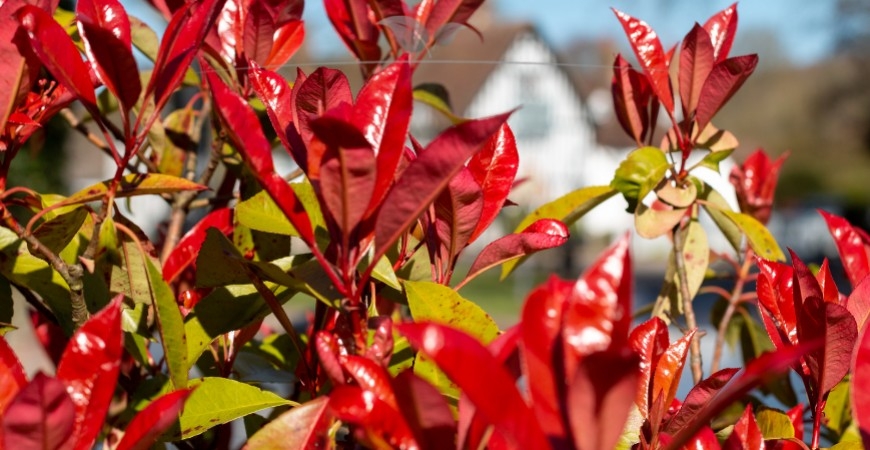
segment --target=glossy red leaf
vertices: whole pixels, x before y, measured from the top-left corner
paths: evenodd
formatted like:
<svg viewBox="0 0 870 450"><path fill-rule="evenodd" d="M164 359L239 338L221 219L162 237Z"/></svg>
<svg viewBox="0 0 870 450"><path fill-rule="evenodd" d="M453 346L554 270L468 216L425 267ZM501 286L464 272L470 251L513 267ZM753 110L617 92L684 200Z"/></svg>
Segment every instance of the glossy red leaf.
<svg viewBox="0 0 870 450"><path fill-rule="evenodd" d="M799 257L796 253L789 249L792 262L794 282L794 296L795 308L800 314L801 306L809 297L815 297L823 299L823 292L818 281L811 271Z"/></svg>
<svg viewBox="0 0 870 450"><path fill-rule="evenodd" d="M264 64L265 67L277 69L283 66L302 47L305 36L304 20L293 20L282 27L278 30L274 38L272 48Z"/></svg>
<svg viewBox="0 0 870 450"><path fill-rule="evenodd" d="M424 21L426 31L431 40L435 40L440 32L442 32L450 24L467 25L467 21L476 10L483 4L484 0L439 0L433 5Z"/></svg>
<svg viewBox="0 0 870 450"><path fill-rule="evenodd" d="M418 376L411 370L406 370L395 377L392 381L393 388L401 415L406 418L410 426L422 448L435 450L455 447L456 429L456 421L444 396L433 386Z"/></svg>
<svg viewBox="0 0 870 450"><path fill-rule="evenodd" d="M503 207L517 174L519 162L519 155L514 135L509 126L505 123L494 136L488 140L483 149L472 157L467 164L468 169L482 190L483 194L483 209L476 227L468 240L473 243L493 222Z"/></svg>
<svg viewBox="0 0 870 450"><path fill-rule="evenodd" d="M237 150L244 156L246 162L261 184L285 215L304 241L311 247L315 246L313 230L310 220L301 202L285 180L274 171L271 148L260 127L258 118L246 101L227 87L214 72L207 72L206 76L211 87L216 108L225 125L224 129Z"/></svg>
<svg viewBox="0 0 870 450"><path fill-rule="evenodd" d="M407 323L396 326L413 346L435 362L475 405L479 412L496 427L496 431L510 437L519 448L548 448L547 440L539 427L534 415L519 392L513 379L486 348L473 337L449 327L432 323Z"/></svg>
<svg viewBox="0 0 870 450"><path fill-rule="evenodd" d="M32 47L39 59L55 79L79 98L86 106L95 110L96 106L96 100L94 88L87 66L69 36L58 22L46 11L36 6L26 5L16 12L16 16L22 27L27 32Z"/></svg>
<svg viewBox="0 0 870 450"><path fill-rule="evenodd" d="M708 426L704 426L683 448L683 450L712 450L721 449L719 441L713 430Z"/></svg>
<svg viewBox="0 0 870 450"><path fill-rule="evenodd" d="M375 155L365 137L354 125L343 120L327 116L313 120L310 125L315 137L309 145L309 154L321 153L320 166L317 172L319 176L319 192L326 211L340 230L342 237L341 245L345 248L353 244L349 242L350 237L363 218L375 187L376 179L376 166Z"/></svg>
<svg viewBox="0 0 870 450"><path fill-rule="evenodd" d="M695 118L698 128L702 130L709 124L712 118L727 102L737 91L756 68L758 61L758 56L754 54L729 58L715 64L704 84L701 91Z"/></svg>
<svg viewBox="0 0 870 450"><path fill-rule="evenodd" d="M121 304L124 296L120 293L102 310L93 316L73 334L57 369L57 378L67 386L67 390L75 406L75 427L72 435L76 450L91 448L100 432L114 393L120 367L123 345L123 339L121 325Z"/></svg>
<svg viewBox="0 0 870 450"><path fill-rule="evenodd" d="M384 196L396 177L396 172L404 150L410 123L413 101L410 66L406 59L401 59L376 74L360 89L354 108L353 122L365 135L377 155L377 182L368 209L367 216L375 212L382 202Z"/></svg>
<svg viewBox="0 0 870 450"><path fill-rule="evenodd" d="M181 83L189 67L205 39L207 32L215 22L226 0L204 0L200 2L193 2L185 3L175 12L164 33L160 46L152 75L146 90L146 97L152 93L155 97L154 102L158 111L163 107L171 94Z"/></svg>
<svg viewBox="0 0 870 450"><path fill-rule="evenodd" d="M394 350L393 325L392 319L388 316L377 316L379 317L369 319L370 327L373 320L376 320L377 325L371 343L366 350L366 357L378 362L385 367L388 366Z"/></svg>
<svg viewBox="0 0 870 450"><path fill-rule="evenodd" d="M669 433L674 434L694 420L695 415L704 408L711 399L738 373L738 369L734 368L720 370L694 386L686 397L680 408L668 421L665 425L664 430Z"/></svg>
<svg viewBox="0 0 870 450"><path fill-rule="evenodd" d="M193 390L181 389L161 396L150 403L132 419L125 429L124 436L114 450L146 450L152 447L166 430L177 421L186 400Z"/></svg>
<svg viewBox="0 0 870 450"><path fill-rule="evenodd" d="M310 126L310 122L317 118L322 116L329 110L343 103L352 104L352 95L348 81L345 75L339 70L320 67L308 77L297 80L292 92L293 121L303 141L307 145L313 137ZM301 168L309 173L319 168L319 161L308 161L307 165Z"/></svg>
<svg viewBox="0 0 870 450"><path fill-rule="evenodd" d="M327 437L331 421L327 413L329 397L321 396L289 410L283 413L268 423L250 438L243 448L245 450L272 449L276 442L282 442L284 450L305 450L315 448L328 448Z"/></svg>
<svg viewBox="0 0 870 450"><path fill-rule="evenodd" d="M769 221L780 170L785 160L788 156L787 152L783 154L773 162L760 147L748 157L742 165L733 167L729 179L734 186L741 211L752 216L764 225Z"/></svg>
<svg viewBox="0 0 870 450"><path fill-rule="evenodd" d="M803 440L804 436L804 424L803 420L804 410L803 404L800 403L795 406L787 411L786 410L786 415L788 416L792 423L795 433L794 437L799 440Z"/></svg>
<svg viewBox="0 0 870 450"><path fill-rule="evenodd" d="M848 310L856 320L858 330L862 330L870 314L870 278L865 278L865 280L857 285L847 299L845 305Z"/></svg>
<svg viewBox="0 0 870 450"><path fill-rule="evenodd" d="M673 440L667 445L666 450L673 450L680 449L687 442L702 428L708 425L710 420L725 408L743 396L756 387L777 377L799 362L800 358L808 351L814 350L820 346L820 342L811 343L785 347L774 352L766 352L749 362L745 367L735 374L709 398L704 405L695 412L685 425L676 430L673 434Z"/></svg>
<svg viewBox="0 0 870 450"><path fill-rule="evenodd" d="M141 92L141 85L138 68L132 52L130 23L125 10L118 0L79 0L76 4L76 13L79 31L91 66L108 90L117 97L125 114L135 106Z"/></svg>
<svg viewBox="0 0 870 450"><path fill-rule="evenodd" d="M278 26L262 0L252 0L246 9L244 16L244 23L242 37L242 45L244 54L248 59L256 62L261 65L265 64L266 60L271 52L274 37L277 30Z"/></svg>
<svg viewBox="0 0 870 450"><path fill-rule="evenodd" d="M369 8L366 0L324 0L324 5L328 18L346 46L360 61L379 61L381 56L380 48L378 44L379 30L369 19ZM374 63L363 64L363 70L369 72L375 67Z"/></svg>
<svg viewBox="0 0 870 450"><path fill-rule="evenodd" d="M420 447L406 421L399 411L379 398L373 396L361 388L343 385L335 388L329 395L328 409L331 414L341 421L361 427L366 433L370 440L377 442L384 442L394 448L416 448Z"/></svg>
<svg viewBox="0 0 870 450"><path fill-rule="evenodd" d="M840 304L845 297L841 300L841 295L835 282L831 270L829 260L825 258L815 276L822 294L823 301Z"/></svg>
<svg viewBox="0 0 870 450"><path fill-rule="evenodd" d="M563 368L554 365L563 361L562 352L557 352L557 340L561 333L563 311L574 284L553 276L530 293L523 306L519 328L520 337L519 346L522 357L521 364L528 383L528 388L535 414L544 432L549 436L563 437L567 435L564 428L558 394L561 388L556 381L564 379Z"/></svg>
<svg viewBox="0 0 870 450"><path fill-rule="evenodd" d="M193 226L181 239L163 263L162 274L165 281L171 283L187 268L196 261L201 245L205 241L207 229L214 227L222 233L228 236L233 232L233 210L229 208L220 208L210 212Z"/></svg>
<svg viewBox="0 0 870 450"><path fill-rule="evenodd" d="M647 77L653 92L671 117L674 113L674 100L669 77L669 64L670 60L665 53L656 32L646 23L614 8L613 10L622 25L640 65Z"/></svg>
<svg viewBox="0 0 870 450"><path fill-rule="evenodd" d="M28 49L27 36L19 32L18 21L14 14L18 9L27 4L26 0L7 0L0 5L0 69L5 74L0 80L0 130L4 130L8 119L15 111L16 107L30 89L36 75L35 71L40 69L39 64L34 64L35 56L31 53L22 54L22 49Z"/></svg>
<svg viewBox="0 0 870 450"><path fill-rule="evenodd" d="M699 103L702 88L713 67L715 61L714 54L715 50L708 33L700 25L696 24L683 40L680 52L679 79L679 91L684 117L689 118Z"/></svg>
<svg viewBox="0 0 870 450"><path fill-rule="evenodd" d="M856 345L851 363L851 381L850 398L853 411L853 417L857 425L865 448L870 448L870 331L870 327L865 326L862 330Z"/></svg>
<svg viewBox="0 0 870 450"><path fill-rule="evenodd" d="M753 413L751 405L747 405L743 413L736 423L732 432L726 440L722 449L733 450L765 450L764 438Z"/></svg>
<svg viewBox="0 0 870 450"><path fill-rule="evenodd" d="M677 391L688 353L691 342L697 330L692 330L669 346L657 363L653 374L651 394L651 401L656 402L661 396L663 405L670 405L673 400L676 396Z"/></svg>
<svg viewBox="0 0 870 450"><path fill-rule="evenodd" d="M714 49L714 55L717 62L725 60L728 56L735 36L738 20L737 3L734 4L712 16L702 27L709 33Z"/></svg>
<svg viewBox="0 0 870 450"><path fill-rule="evenodd" d="M642 146L649 130L649 107L652 91L647 78L633 68L622 56L618 54L614 63L614 74L611 85L615 113L618 121L622 127L635 141L638 146Z"/></svg>
<svg viewBox="0 0 870 450"><path fill-rule="evenodd" d="M341 348L337 339L330 332L320 331L315 334L314 344L320 364L326 374L333 383L333 384L340 385L345 383L345 376L339 359L339 355L346 352Z"/></svg>
<svg viewBox="0 0 870 450"><path fill-rule="evenodd" d="M567 400L568 406L568 418L574 439L575 447L579 450L611 449L615 447L625 427L625 422L628 417L637 388L640 369L638 356L627 348L594 353L585 356L568 388Z"/></svg>
<svg viewBox="0 0 870 450"><path fill-rule="evenodd" d="M442 191L435 202L436 221L435 225L438 237L445 250L444 261L450 261L463 250L470 241L471 236L479 222L483 206L483 195L481 188L467 168L462 168L450 181L446 189Z"/></svg>
<svg viewBox="0 0 870 450"><path fill-rule="evenodd" d="M798 326L799 338L801 342L823 341L823 345L812 351L807 352L804 358L811 375L814 391L810 400L817 404L823 400L827 394L848 372L853 350L858 334L855 320L847 309L837 304L824 302L821 298L814 296L806 299L800 314Z"/></svg>
<svg viewBox="0 0 870 450"><path fill-rule="evenodd" d="M822 210L819 210L827 225L836 245L847 275L854 289L870 274L870 258L866 247L859 233L846 219Z"/></svg>
<svg viewBox="0 0 870 450"><path fill-rule="evenodd" d="M27 385L27 381L22 364L15 353L4 338L0 335L0 411L3 411L21 389Z"/></svg>
<svg viewBox="0 0 870 450"><path fill-rule="evenodd" d="M2 424L5 449L41 449L68 450L74 448L75 440L73 433L75 424L76 409L64 383L55 378L49 377L39 372L29 384L22 389L4 411Z"/></svg>
<svg viewBox="0 0 870 450"><path fill-rule="evenodd" d="M465 161L481 149L486 142L508 118L509 113L483 119L471 120L450 128L441 134L413 161L407 167L387 195L385 201L390 207L381 209L376 222L375 245L376 245L375 260L383 255L416 220L446 186L451 178L463 167Z"/></svg>
<svg viewBox="0 0 870 450"><path fill-rule="evenodd" d="M635 402L642 417L647 418L648 412L652 405L650 395L652 388L653 373L661 357L669 346L669 335L666 323L658 317L654 317L634 328L629 337L629 344L640 358L640 366L639 383L635 398Z"/></svg>
<svg viewBox="0 0 870 450"><path fill-rule="evenodd" d="M353 355L349 355L341 359L341 366L356 382L360 388L371 393L394 409L398 409L397 401L391 385L391 377L383 367L374 361L364 357Z"/></svg>
<svg viewBox="0 0 870 450"><path fill-rule="evenodd" d="M250 73L251 84L260 99L264 104L272 125L284 147L301 168L307 170L307 160L305 156L305 150L294 124L294 109L293 92L290 86L282 76L272 71L253 63ZM296 84L303 82L305 76L301 72Z"/></svg>
<svg viewBox="0 0 870 450"><path fill-rule="evenodd" d="M793 291L793 269L784 264L758 258L756 262L760 271L756 287L759 307L766 330L774 345L778 349L788 345L794 345L798 343L797 320Z"/></svg>
<svg viewBox="0 0 870 450"><path fill-rule="evenodd" d="M539 219L521 232L508 235L491 242L479 253L469 270L466 279L474 278L484 271L510 260L533 254L537 252L562 245L569 239L569 232L564 223L553 219Z"/></svg>

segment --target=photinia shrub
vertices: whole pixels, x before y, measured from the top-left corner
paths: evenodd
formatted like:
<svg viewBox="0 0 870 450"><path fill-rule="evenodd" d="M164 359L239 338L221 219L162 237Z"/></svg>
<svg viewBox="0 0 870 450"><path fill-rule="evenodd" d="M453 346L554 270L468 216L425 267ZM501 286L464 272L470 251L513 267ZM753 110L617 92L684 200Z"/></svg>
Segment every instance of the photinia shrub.
<svg viewBox="0 0 870 450"><path fill-rule="evenodd" d="M870 308L870 236L842 218L823 211L851 286L838 288L827 260L816 271L792 252L790 264L767 228L782 157L774 161L760 149L729 174L740 201L737 211L696 173L702 167L714 170L739 146L735 136L711 122L757 67L756 55L730 56L738 21L736 3L693 28L680 43L666 50L647 23L616 10L640 69L618 54L613 65L612 91L617 119L637 146L617 168L610 185L581 188L535 208L511 233L482 244L467 266L458 262L487 232L509 202L521 154L505 114L461 120L443 100L414 88L411 76L430 50L456 28L467 27L481 0L425 0L413 6L398 0L325 0L329 20L359 65L364 84L355 94L345 73L325 66L287 79L276 69L290 64L304 41L303 1L240 0L149 1L169 22L162 39L115 0L79 0L72 12L47 2L8 0L0 5L0 69L4 74L0 96L0 323L11 324L13 287L29 305L37 339L56 363L55 375L39 373L28 379L17 356L0 335L0 449L71 449L224 448L241 441L246 449L367 448L666 449L695 448L860 448L870 442L870 339L866 330ZM634 311L629 234L622 237L573 281L552 277L528 294L518 324L503 331L483 309L459 292L469 281L498 266L505 278L530 255L567 243L570 224L617 193L625 199L641 239L668 236L674 248L650 319ZM6 184L12 162L53 116L60 116L115 165L113 177L66 196ZM148 195L163 198L173 210L159 239L152 240L116 207L125 198ZM409 132L414 100L429 102L454 123L424 147ZM694 303L715 293L713 355L702 355ZM713 261L732 267L730 290L706 280ZM723 347L741 345L744 367L720 368ZM289 302L314 305L304 324L294 323L283 307ZM734 251L720 254L709 249L708 232L723 232ZM283 153L296 164L293 173L278 172L274 152ZM684 398L679 389L684 370L694 381ZM135 49L154 65L141 72ZM711 357L712 374L703 375L702 356ZM708 215L717 230L701 226L701 215ZM188 101L180 107L173 100L180 91ZM670 125L658 128L662 110Z"/></svg>

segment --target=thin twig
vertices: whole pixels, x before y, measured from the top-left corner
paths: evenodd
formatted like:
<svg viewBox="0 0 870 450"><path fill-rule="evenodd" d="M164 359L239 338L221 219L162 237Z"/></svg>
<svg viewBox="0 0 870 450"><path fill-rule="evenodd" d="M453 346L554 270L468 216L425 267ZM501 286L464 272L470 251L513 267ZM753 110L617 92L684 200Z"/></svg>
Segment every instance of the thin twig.
<svg viewBox="0 0 870 450"><path fill-rule="evenodd" d="M718 326L713 358L711 365L711 373L717 372L720 364L727 328L735 312L738 305L742 302L743 296L743 289L751 268L753 259L753 250L749 247L746 252L742 266L739 272L733 289L728 299L728 306Z"/></svg>
<svg viewBox="0 0 870 450"><path fill-rule="evenodd" d="M697 328L697 323L689 290L686 265L683 255L684 239L678 225L674 232L674 249L680 288L680 295L683 301L684 313L689 331ZM690 361L694 383L699 383L703 377L702 359L700 345L700 337L696 334L693 338L690 347Z"/></svg>

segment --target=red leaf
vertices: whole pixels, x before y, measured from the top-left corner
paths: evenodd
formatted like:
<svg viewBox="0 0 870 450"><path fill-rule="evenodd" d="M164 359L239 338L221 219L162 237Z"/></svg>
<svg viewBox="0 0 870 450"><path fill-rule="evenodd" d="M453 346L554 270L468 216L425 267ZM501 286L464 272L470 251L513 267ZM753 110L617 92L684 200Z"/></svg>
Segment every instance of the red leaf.
<svg viewBox="0 0 870 450"><path fill-rule="evenodd" d="M789 345L798 344L797 321L793 291L793 269L787 265L758 258L756 262L760 271L756 287L759 307L768 334L777 350ZM774 319L778 325L777 327L768 318Z"/></svg>
<svg viewBox="0 0 870 450"><path fill-rule="evenodd" d="M715 114L737 91L756 68L758 61L757 54L729 58L715 64L702 87L695 118L698 128L702 130L708 125Z"/></svg>
<svg viewBox="0 0 870 450"><path fill-rule="evenodd" d="M383 441L395 448L419 448L418 444L404 417L396 409L377 397L373 397L364 390L356 387L341 385L335 388L329 395L328 409L333 416L346 423L353 424L364 429L369 438L373 438L379 441Z"/></svg>
<svg viewBox="0 0 870 450"><path fill-rule="evenodd" d="M800 318L801 305L810 297L823 298L823 292L818 281L811 271L793 251L789 248L789 252L792 260L794 283L794 298L795 308L799 313Z"/></svg>
<svg viewBox="0 0 870 450"><path fill-rule="evenodd" d="M284 450L305 450L315 448L328 448L326 436L332 421L326 413L330 398L323 395L283 413L267 424L253 436L243 448L268 448L277 442L281 442Z"/></svg>
<svg viewBox="0 0 870 450"><path fill-rule="evenodd" d="M283 66L301 47L304 41L305 33L304 22L301 20L294 20L280 28L274 38L272 48L264 64L267 67L277 69Z"/></svg>
<svg viewBox="0 0 870 450"><path fill-rule="evenodd" d="M751 405L747 405L743 413L736 423L732 432L724 444L723 449L732 450L765 450L764 438L753 414Z"/></svg>
<svg viewBox="0 0 870 450"><path fill-rule="evenodd" d="M707 31L696 24L682 42L680 53L679 80L679 91L684 117L689 118L699 103L702 88L714 65L714 48Z"/></svg>
<svg viewBox="0 0 870 450"><path fill-rule="evenodd" d="M156 443L158 439L170 426L176 422L187 398L193 391L188 389L183 389L163 395L151 402L141 411L135 415L126 428L124 435L114 450L146 450Z"/></svg>
<svg viewBox="0 0 870 450"><path fill-rule="evenodd" d="M573 432L575 447L579 450L609 449L615 447L623 430L631 408L631 401L636 392L639 372L639 357L626 347L622 351L612 350L585 355L568 389L568 418Z"/></svg>
<svg viewBox="0 0 870 450"><path fill-rule="evenodd" d="M412 345L434 361L462 390L475 405L480 413L495 426L496 431L510 437L519 448L548 448L547 440L539 427L534 415L517 389L514 380L501 366L496 358L481 344L474 338L454 329L434 323L409 323L396 326Z"/></svg>
<svg viewBox="0 0 870 450"><path fill-rule="evenodd" d="M390 207L381 209L376 222L376 235L375 240L376 250L375 260L384 254L387 250L417 219L420 215L433 201L450 180L463 166L467 159L474 155L508 118L508 113L487 118L468 121L450 128L441 134L406 168L401 177L387 194L385 201Z"/></svg>
<svg viewBox="0 0 870 450"><path fill-rule="evenodd" d="M306 145L310 143L313 136L310 126L310 122L317 118L322 116L329 110L343 103L352 104L352 94L346 76L338 70L321 67L306 78L298 79L294 87L292 96L293 114L293 121L303 141ZM320 162L310 160L301 168L308 173L318 170Z"/></svg>
<svg viewBox="0 0 870 450"><path fill-rule="evenodd" d="M406 370L398 375L391 381L398 405L398 409L401 414L408 422L422 448L435 450L455 447L456 427L456 422L444 396L434 387L418 376L414 374L412 370Z"/></svg>
<svg viewBox="0 0 870 450"><path fill-rule="evenodd" d="M827 225L836 245L848 277L854 289L870 274L870 258L868 258L867 248L857 230L845 219L841 217L819 209L819 212L825 220Z"/></svg>
<svg viewBox="0 0 870 450"><path fill-rule="evenodd" d="M703 380L692 388L678 411L668 421L665 426L664 431L673 434L677 432L691 422L697 413L703 409L706 405L734 376L739 370L734 368L720 370L720 371Z"/></svg>
<svg viewBox="0 0 870 450"><path fill-rule="evenodd" d="M820 341L824 344L817 349L806 353L805 360L811 375L814 388L810 400L815 405L823 401L827 394L848 372L854 346L858 336L855 320L847 309L837 304L824 302L821 298L813 296L806 299L801 312L798 325L799 338L801 342Z"/></svg>
<svg viewBox="0 0 870 450"><path fill-rule="evenodd" d="M856 320L858 329L862 330L870 314L870 278L865 278L865 280L857 285L849 296L845 304L846 307Z"/></svg>
<svg viewBox="0 0 870 450"><path fill-rule="evenodd" d="M263 187L279 207L296 230L300 233L300 237L311 247L315 246L313 230L309 217L297 196L286 181L274 171L270 145L263 133L256 115L246 101L227 87L214 72L207 72L206 76L211 87L216 108L225 125L224 129L236 149L244 156L245 160Z"/></svg>
<svg viewBox="0 0 870 450"><path fill-rule="evenodd" d="M535 414L545 433L549 436L563 437L567 435L564 427L559 400L560 384L564 377L561 365L564 358L556 351L557 341L561 331L563 311L574 284L552 276L549 280L530 293L524 304L519 325L520 340L518 344L522 355L521 362L526 379Z"/></svg>
<svg viewBox="0 0 870 450"><path fill-rule="evenodd" d="M324 5L328 18L349 50L361 61L379 61L381 57L381 52L378 44L379 30L369 19L369 8L366 0L324 0ZM364 65L364 71L370 72L376 64L369 63Z"/></svg>
<svg viewBox="0 0 870 450"><path fill-rule="evenodd" d="M328 116L313 120L310 125L315 137L309 145L309 154L318 153L322 154L318 171L319 175L319 192L328 213L341 232L342 239L340 243L345 250L358 243L350 241L351 235L364 217L376 183L376 163L374 154L368 142L359 130L350 123L343 120ZM316 150L321 146L325 150Z"/></svg>
<svg viewBox="0 0 870 450"><path fill-rule="evenodd" d="M297 1L252 0L247 4L243 14L244 22L241 38L243 51L248 60L252 60L261 65L268 65L271 56L275 50L274 44L276 39L276 35L286 24L295 23L295 29L291 30L291 34L301 29L301 16L303 8L303 1ZM286 56L288 60L292 52ZM287 39L286 35L283 39Z"/></svg>
<svg viewBox="0 0 870 450"><path fill-rule="evenodd" d="M36 71L40 70L38 62L30 49L28 38L22 31L14 14L18 9L27 4L27 0L7 0L0 5L0 69L4 75L0 80L0 132L5 129L7 121L25 95L29 92L36 75Z"/></svg>
<svg viewBox="0 0 870 450"><path fill-rule="evenodd" d="M710 420L725 408L754 388L778 376L797 363L806 352L816 349L822 343L814 343L785 347L775 352L765 352L750 362L712 395L704 405L696 411L687 423L674 432L672 442L667 445L666 450L673 450L680 449L687 442L703 427L708 425ZM718 372L714 377L720 376Z"/></svg>
<svg viewBox="0 0 870 450"><path fill-rule="evenodd" d="M670 405L676 395L688 352L690 344L695 334L696 330L691 330L690 332L671 344L659 360L655 367L652 381L651 398L655 404L660 396L662 398L661 405Z"/></svg>
<svg viewBox="0 0 870 450"><path fill-rule="evenodd" d="M30 383L23 388L5 410L2 423L5 449L50 449L65 450L72 449L75 442L73 434L75 423L76 409L64 384L56 378L51 378L39 372ZM102 418L98 424L102 425Z"/></svg>
<svg viewBox="0 0 870 450"><path fill-rule="evenodd" d="M374 361L364 357L353 355L349 355L341 358L341 365L350 375L362 389L373 394L392 408L398 409L397 401L391 385L391 378L384 368Z"/></svg>
<svg viewBox="0 0 870 450"><path fill-rule="evenodd" d="M20 390L27 385L27 380L21 363L15 353L4 338L0 335L0 412L4 411L6 407L13 399Z"/></svg>
<svg viewBox="0 0 870 450"><path fill-rule="evenodd" d="M612 9L621 23L641 66L649 81L653 91L658 99L672 118L674 113L674 102L669 75L669 59L666 55L657 34L648 24L614 8Z"/></svg>
<svg viewBox="0 0 870 450"><path fill-rule="evenodd" d="M478 255L469 270L466 279L474 278L482 272L507 261L536 253L536 252L563 245L569 239L569 232L564 223L553 219L539 219L521 232L502 237L488 244Z"/></svg>
<svg viewBox="0 0 870 450"><path fill-rule="evenodd" d="M430 43L436 39L439 33L443 31L449 24L454 24L467 25L467 21L476 10L483 4L484 0L440 0L435 2L428 15L421 23L425 24L426 31L430 37Z"/></svg>
<svg viewBox="0 0 870 450"><path fill-rule="evenodd" d="M640 356L640 364L643 369L639 374L640 380L635 398L635 402L642 416L647 419L652 403L651 394L653 374L660 359L669 346L669 335L666 322L657 317L653 317L635 328L630 334L629 343L633 350Z"/></svg>
<svg viewBox="0 0 870 450"><path fill-rule="evenodd" d="M171 283L188 267L195 262L199 251L206 237L206 231L210 228L215 227L222 233L229 236L233 231L233 210L229 208L220 208L210 212L192 227L181 239L163 263L162 273L165 281Z"/></svg>
<svg viewBox="0 0 870 450"><path fill-rule="evenodd" d="M340 385L345 383L345 378L338 356L341 350L337 339L330 333L324 331L320 331L315 334L315 347L320 364L333 384Z"/></svg>
<svg viewBox="0 0 870 450"><path fill-rule="evenodd" d="M294 124L293 93L286 80L277 73L259 66L253 62L250 74L251 84L260 99L264 104L272 125L284 147L300 167L307 170L307 160L305 156L305 150ZM304 81L304 75L300 73L297 84Z"/></svg>
<svg viewBox="0 0 870 450"><path fill-rule="evenodd" d="M79 31L85 44L85 49L91 66L105 86L118 98L125 114L135 106L141 92L141 85L138 68L132 53L130 23L125 10L118 0L81 0L76 3L76 9Z"/></svg>
<svg viewBox="0 0 870 450"><path fill-rule="evenodd" d="M788 151L772 162L767 154L759 148L746 159L742 166L733 167L729 177L730 181L735 188L738 201L741 211L752 216L764 224L769 221L780 169L788 155Z"/></svg>
<svg viewBox="0 0 870 450"><path fill-rule="evenodd" d="M377 325L371 343L366 350L366 357L376 361L385 367L388 366L394 350L394 340L392 331L393 327L393 320L388 316L379 316L375 318L370 318L370 325L372 320L377 320Z"/></svg>
<svg viewBox="0 0 870 450"><path fill-rule="evenodd" d="M37 56L46 68L58 82L71 91L89 108L96 110L96 100L93 84L87 67L71 39L59 23L55 21L49 13L33 5L25 5L16 12L16 16L29 37L31 45Z"/></svg>
<svg viewBox="0 0 870 450"><path fill-rule="evenodd" d="M493 222L501 210L510 191L518 170L519 158L516 142L513 133L508 125L504 124L499 130L486 144L481 151L473 156L466 166L483 192L483 209L478 222L474 231L469 239L469 243L474 242Z"/></svg>
<svg viewBox="0 0 870 450"><path fill-rule="evenodd" d="M735 36L738 21L737 6L737 2L727 8L710 17L703 27L709 33L714 49L714 55L717 62L725 60L728 56Z"/></svg>
<svg viewBox="0 0 870 450"><path fill-rule="evenodd" d="M786 413L792 423L795 433L794 437L799 440L803 440L804 434L804 426L803 419L804 409L803 404L800 403L795 406L787 411Z"/></svg>
<svg viewBox="0 0 870 450"><path fill-rule="evenodd" d="M91 448L102 428L105 417L113 396L119 371L122 353L121 306L123 295L119 294L101 311L93 316L73 334L57 369L57 378L67 386L67 390L75 405L76 410L73 437L76 450Z"/></svg>
<svg viewBox="0 0 870 450"><path fill-rule="evenodd" d="M850 399L853 410L853 416L859 429L863 443L865 448L870 448L870 331L870 327L865 326L862 331L857 343L851 365L852 376L851 379Z"/></svg>
<svg viewBox="0 0 870 450"><path fill-rule="evenodd" d="M614 74L611 85L611 89L614 102L614 107L617 118L623 129L634 139L638 146L642 146L650 125L648 108L651 100L652 88L649 84L648 79L634 69L630 65L622 56L618 54L614 63Z"/></svg>
<svg viewBox="0 0 870 450"><path fill-rule="evenodd" d="M480 187L467 168L463 168L451 179L446 189L442 191L436 200L435 207L436 221L435 225L439 239L445 250L443 257L445 261L452 261L466 246L479 221L483 205L483 195Z"/></svg>
<svg viewBox="0 0 870 450"><path fill-rule="evenodd" d="M365 135L377 155L377 181L366 216L376 212L389 188L397 176L396 172L404 150L409 128L413 103L410 66L405 58L392 64L372 77L359 92L354 108L352 121Z"/></svg>
<svg viewBox="0 0 870 450"><path fill-rule="evenodd" d="M822 293L822 297L824 301L839 304L844 303L840 293L833 278L828 259L826 257L815 276Z"/></svg>
<svg viewBox="0 0 870 450"><path fill-rule="evenodd" d="M215 22L226 0L204 0L200 2L191 2L185 3L175 12L164 33L154 66L154 71L146 89L146 97L153 93L155 98L156 111L162 109L172 92L178 87L197 52L205 39L207 32Z"/></svg>

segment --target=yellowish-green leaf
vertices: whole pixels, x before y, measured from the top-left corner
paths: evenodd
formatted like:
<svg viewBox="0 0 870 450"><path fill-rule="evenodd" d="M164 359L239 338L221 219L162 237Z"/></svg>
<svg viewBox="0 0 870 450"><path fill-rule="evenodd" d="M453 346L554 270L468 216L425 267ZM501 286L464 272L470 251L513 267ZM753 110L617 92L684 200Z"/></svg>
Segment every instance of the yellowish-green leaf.
<svg viewBox="0 0 870 450"><path fill-rule="evenodd" d="M454 114L450 105L449 97L446 90L442 85L434 83L425 83L414 88L413 95L414 100L421 102L431 107L442 114L455 125L468 120Z"/></svg>
<svg viewBox="0 0 870 450"><path fill-rule="evenodd" d="M664 184L661 188L656 191L657 197L664 202L676 208L684 208L694 203L697 197L697 189L694 183L689 182L684 186L675 186L669 183Z"/></svg>
<svg viewBox="0 0 870 450"><path fill-rule="evenodd" d="M149 195L187 191L201 191L208 188L183 178L161 174L128 174L121 179L115 194L115 198L120 198L143 195ZM64 200L60 204L67 205L80 204L100 200L105 196L111 183L111 179L90 186L83 189Z"/></svg>
<svg viewBox="0 0 870 450"><path fill-rule="evenodd" d="M629 204L628 211L633 213L637 206L664 178L670 166L665 153L660 149L653 147L642 147L631 152L617 169L609 186L621 192Z"/></svg>
<svg viewBox="0 0 870 450"><path fill-rule="evenodd" d="M858 441L842 441L829 448L829 450L864 450L862 443Z"/></svg>
<svg viewBox="0 0 870 450"><path fill-rule="evenodd" d="M171 289L162 277L161 270L147 257L144 261L148 274L148 278L152 291L152 303L155 307L157 321L171 381L175 389L180 389L186 387L188 383L188 372L189 368L184 321Z"/></svg>
<svg viewBox="0 0 870 450"><path fill-rule="evenodd" d="M709 204L704 204L704 208L716 225L726 238L736 252L740 252L742 240L742 234L739 227L731 220L726 216L725 211L732 211L724 197L718 192L709 187L702 196Z"/></svg>
<svg viewBox="0 0 870 450"><path fill-rule="evenodd" d="M795 431L792 422L786 414L780 411L772 409L762 409L756 413L756 419L764 439L786 439L795 437Z"/></svg>
<svg viewBox="0 0 870 450"><path fill-rule="evenodd" d="M428 321L447 325L462 331L476 338L485 345L489 344L499 333L498 327L494 320L476 304L464 298L451 288L437 283L423 281L417 282L409 281L404 283L411 314L415 321Z"/></svg>
<svg viewBox="0 0 870 450"><path fill-rule="evenodd" d="M271 233L294 236L300 236L283 213L266 192L262 191L238 204L235 211L240 223L252 229ZM326 228L319 204L311 184L307 182L291 183L291 188L296 193L308 214L314 228Z"/></svg>
<svg viewBox="0 0 870 450"><path fill-rule="evenodd" d="M766 259L776 261L785 261L785 256L781 249L767 228L757 220L749 215L728 210L721 210L746 236L750 246L758 255Z"/></svg>
<svg viewBox="0 0 870 450"><path fill-rule="evenodd" d="M848 374L844 379L835 386L828 395L824 410L824 414L827 421L827 427L839 435L844 433L846 429L852 421L852 411L849 392L850 388L850 378Z"/></svg>

